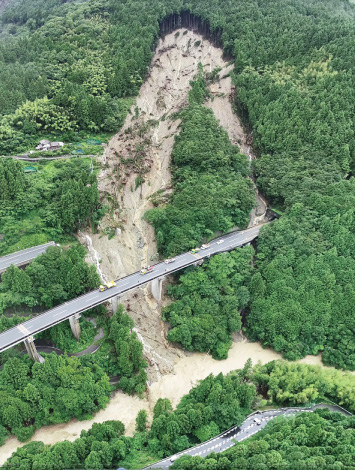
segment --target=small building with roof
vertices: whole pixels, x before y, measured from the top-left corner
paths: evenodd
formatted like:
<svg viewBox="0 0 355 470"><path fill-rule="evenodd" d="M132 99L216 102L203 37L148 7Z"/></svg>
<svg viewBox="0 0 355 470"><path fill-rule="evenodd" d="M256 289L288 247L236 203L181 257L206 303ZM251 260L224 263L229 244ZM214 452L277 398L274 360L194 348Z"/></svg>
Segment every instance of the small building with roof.
<svg viewBox="0 0 355 470"><path fill-rule="evenodd" d="M62 142L51 142L47 140L41 140L39 144L36 146L36 150L41 151L57 150L64 146L64 143Z"/></svg>

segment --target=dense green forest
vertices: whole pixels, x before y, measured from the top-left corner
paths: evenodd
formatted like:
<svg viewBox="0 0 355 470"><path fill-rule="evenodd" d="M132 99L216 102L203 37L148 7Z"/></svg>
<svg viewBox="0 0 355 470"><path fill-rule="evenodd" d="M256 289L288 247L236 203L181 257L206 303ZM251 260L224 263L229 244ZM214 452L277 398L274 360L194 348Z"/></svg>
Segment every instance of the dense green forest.
<svg viewBox="0 0 355 470"><path fill-rule="evenodd" d="M259 239L255 281L250 314L247 320L247 335L285 354L286 358L293 359L323 351L323 361L334 366L355 369L354 315L352 306L354 267L353 239L354 147L354 63L351 59L355 49L353 8L345 3L327 2L338 15L327 20L328 9L298 24L297 41L286 33L286 25L296 27L295 17L283 17L285 9L280 12L285 30L281 40L285 41L282 54L275 57L272 52L281 49L265 48L264 57L258 54L248 59L248 66L239 39L236 45L236 66L239 73L236 79L238 89L237 104L239 110L253 130L254 145L259 154L255 167L258 184L271 201L285 213L281 220L266 229ZM309 39L307 47L303 36L307 34ZM266 31L256 28L258 35ZM313 2L312 11L318 2Z"/></svg>
<svg viewBox="0 0 355 470"><path fill-rule="evenodd" d="M41 135L57 140L72 141L87 134L115 131L123 122L129 103L124 97L135 93L141 81L138 76L122 69L118 57L111 57L113 48L108 5L106 1L64 2L60 0L46 1L26 1L4 11L2 16L3 30L0 42L0 79L3 86L0 92L0 108L2 116L0 123L0 153L7 154L34 147ZM126 90L117 90L118 83L123 80Z"/></svg>
<svg viewBox="0 0 355 470"><path fill-rule="evenodd" d="M346 417L337 413L332 413L327 410L317 410L312 413L302 413L295 416L285 418L281 417L271 421L266 428L247 440L220 454L210 454L207 458L183 456L170 467L175 470L203 470L207 469L220 470L232 469L249 470L267 470L271 469L304 470L315 468L322 470L334 470L342 468L353 468L355 449L354 443L355 435L355 421L353 417Z"/></svg>
<svg viewBox="0 0 355 470"><path fill-rule="evenodd" d="M93 367L99 366L110 376L117 376L119 380L117 386L126 393L142 395L146 388L147 376L146 371L147 363L143 357L143 346L136 333L133 331L134 323L130 316L125 312L122 304L120 304L118 309L114 315L110 317L106 316L103 320L103 324L105 335L103 343L98 351L93 355L87 355L82 358L83 364Z"/></svg>
<svg viewBox="0 0 355 470"><path fill-rule="evenodd" d="M217 231L226 232L236 225L243 227L247 226L250 211L255 201L251 182L247 177L249 173L247 158L239 152L238 148L230 143L227 132L219 125L212 111L202 105L207 94L206 83L201 66L196 78L190 82L189 106L179 113L181 132L176 136L172 154L173 192L167 204L147 212L144 217L155 227L158 249L162 255L175 255L199 244L202 239L211 238Z"/></svg>
<svg viewBox="0 0 355 470"><path fill-rule="evenodd" d="M354 179L329 185L322 194L313 193L302 203L294 204L287 214L265 231L259 242L258 267L259 273L254 276L251 313L248 318L248 333L251 338L260 339L266 344L285 354L286 358L293 359L323 351L323 361L328 364L353 369L355 368L355 355L353 302L355 273L353 212L354 202Z"/></svg>
<svg viewBox="0 0 355 470"><path fill-rule="evenodd" d="M191 390L189 394L182 398L177 408L173 410L170 401L166 399L159 399L154 408L153 422L150 431L137 432L133 438L122 436L122 424L118 434L113 423L94 424L90 432L82 431L81 437L72 443L67 442L62 450L63 442L50 447L38 442L33 442L18 450L4 467L9 468L26 463L28 470L32 470L40 466L49 470L72 468L100 469L121 466L136 468L140 467L161 457L186 448L195 442L201 442L217 434L222 430L236 423L241 423L251 411L251 405L256 394L255 387L246 381L249 370L248 366L245 370L238 371L225 377L221 374L216 377L210 376L201 382L199 386Z"/></svg>
<svg viewBox="0 0 355 470"><path fill-rule="evenodd" d="M237 225L244 228L247 224L249 214L255 199L252 190L252 184L247 177L249 173L247 158L239 152L237 147L232 145L225 130L219 125L212 111L202 106L206 90L203 77L199 76L195 81L191 82L192 88L190 92L190 106L179 113L181 133L176 137L172 157L174 191L168 203L160 207L148 211L145 217L155 227L158 249L163 255L174 255L195 247L204 239L211 237L218 231L225 232Z"/></svg>
<svg viewBox="0 0 355 470"><path fill-rule="evenodd" d="M1 444L9 432L13 433L22 441L28 440L36 429L44 425L69 421L73 417L81 419L87 419L108 403L111 390L108 377L98 365L94 368L85 367L79 358L68 358L52 354L46 356L45 364L35 363L29 358L12 358L7 361L0 372L0 422Z"/></svg>
<svg viewBox="0 0 355 470"><path fill-rule="evenodd" d="M353 375L311 366L290 364L280 361L257 367L253 369L249 360L242 370L232 372L227 375L210 376L203 380L182 399L174 411L168 399L159 399L154 407L153 420L149 430L147 426L146 413L139 411L136 421L138 430L133 437L125 437L123 423L111 421L93 425L89 431L82 431L81 437L73 442L67 441L48 446L40 442L32 442L17 450L5 465L5 469L17 468L27 470L43 468L47 470L82 469L98 469L122 467L136 469L195 444L206 440L233 425L242 423L251 410L267 404L291 405L308 403L312 400L323 400L329 398L340 401L346 393L349 397L349 404L354 412L355 379ZM225 453L210 456L206 459L183 457L174 463L175 468L187 469L194 468L202 469L257 468L257 459L252 456L257 455L262 464L271 464L259 468L291 468L314 468L314 458L318 456L320 468L343 468L335 462L349 462L349 455L353 454L354 433L354 418L323 410L319 410L314 413L306 413L285 419L279 418L269 423L264 430ZM312 467L277 467L280 462L289 460L300 465L300 460L306 460ZM313 392L302 394L304 385Z"/></svg>
<svg viewBox="0 0 355 470"><path fill-rule="evenodd" d="M168 340L181 343L184 349L210 352L214 358L225 359L232 344L232 333L241 330L241 319L239 311L248 305L250 298L250 287L252 271L251 263L254 252L253 247L245 247L232 252L214 256L211 260L200 267L190 269L180 276L178 284L172 284L167 287L168 293L175 301L163 310L163 319L169 321L171 328L168 335Z"/></svg>
<svg viewBox="0 0 355 470"><path fill-rule="evenodd" d="M90 172L90 161L86 159L72 159L68 161L61 160L49 162L35 163L36 172L24 174L25 163L9 159L2 159L0 163L0 231L2 235L0 243L0 254L13 252L55 239L57 241L63 240L81 227L91 222L95 225L100 215L99 196L95 172Z"/></svg>
<svg viewBox="0 0 355 470"><path fill-rule="evenodd" d="M182 119L181 132L176 138L172 158L174 191L168 203L160 207L151 210L146 213L145 217L155 228L159 252L165 256L177 254L199 245L202 239L211 238L218 231L225 232L236 226L245 227L248 222L248 216L254 202L251 182L247 177L249 171L246 157L238 153L237 148L230 143L226 132L219 126L212 111L200 105L194 104L180 113Z"/></svg>
<svg viewBox="0 0 355 470"><path fill-rule="evenodd" d="M96 318L96 323L104 329L105 335L101 345L95 355L90 354L77 358L45 354L45 364L34 363L27 355L22 355L21 348L13 347L1 354L0 387L3 406L0 411L0 444L9 433L13 433L21 440L27 440L37 428L47 424L64 422L73 417L86 419L107 404L112 388L108 386L109 376L116 376L117 387L127 393L142 395L146 387L147 375L145 371L147 364L143 357L143 346L133 331L134 323L121 305L116 313L110 317L102 306L92 309L84 314ZM30 317L34 308L48 309L97 287L99 283L99 277L94 266L88 266L84 260L86 252L81 245L75 245L66 249L59 247L50 247L46 253L36 258L24 270L11 265L2 275L0 286L0 331L10 328ZM83 350L92 343L94 335L94 326L83 318L81 322L81 338L77 342L73 336L68 322L64 322L47 330L35 337L46 339L66 353ZM40 388L40 381L48 384L48 388ZM29 316L25 317L17 314L24 312Z"/></svg>
<svg viewBox="0 0 355 470"><path fill-rule="evenodd" d="M113 387L109 385L109 376L117 376L117 387L127 393L142 395L146 387L147 376L145 370L147 364L143 358L143 347L133 330L133 321L120 305L119 310L111 318L105 317L100 321L106 332L101 348L94 355L90 354L79 357L58 356L56 353L44 354L45 360L43 364L34 362L27 355L23 356L14 347L2 354L3 366L0 371L0 446L12 432L21 441L29 440L35 430L45 425L67 422L74 417L81 419L90 419L94 413L105 407L109 400ZM66 327L60 324L61 330L54 326L50 331L49 336L56 345L66 350L66 346L70 345L66 334L62 331ZM57 344L58 336L61 340L64 334L64 342ZM65 332L71 334L67 324Z"/></svg>
<svg viewBox="0 0 355 470"><path fill-rule="evenodd" d="M33 260L24 270L11 265L2 275L2 281L0 285L1 298L0 305L0 313L3 313L6 308L23 306L27 311L36 306L40 306L48 309L82 294L98 286L99 282L99 277L94 266L87 265L84 260L86 252L82 246L76 245L66 249L55 246L48 248L47 252Z"/></svg>

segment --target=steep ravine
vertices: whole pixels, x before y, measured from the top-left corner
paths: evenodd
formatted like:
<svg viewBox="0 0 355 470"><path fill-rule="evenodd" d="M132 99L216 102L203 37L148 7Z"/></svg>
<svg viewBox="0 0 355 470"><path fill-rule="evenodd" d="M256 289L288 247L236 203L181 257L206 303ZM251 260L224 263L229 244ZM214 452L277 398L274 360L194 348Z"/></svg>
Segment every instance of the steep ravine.
<svg viewBox="0 0 355 470"><path fill-rule="evenodd" d="M110 141L102 158L102 168L99 178L100 194L114 205L113 210L104 217L99 234L81 233L80 239L89 249L88 261L95 264L103 280L114 279L139 269L142 265L156 261L157 255L153 229L142 218L145 211L153 206L149 197L162 190L161 197L170 191L170 176L169 167L170 157L179 123L168 117L186 105L190 81L197 72L198 62L202 63L206 72L221 66L220 81L211 85L210 90L214 97L206 105L212 109L234 144L238 144L250 160L254 157L237 116L233 112L229 96L233 91L231 79L228 74L232 67L222 59L222 51L196 33L182 29L169 34L159 42L151 63L149 77L142 86L138 97L122 129ZM92 420L80 422L74 419L67 423L45 427L37 431L32 439L49 444L64 440L72 441L80 436L81 430L90 428L93 423L113 419L121 420L126 426L128 433L133 433L136 415L140 409L145 408L151 418L154 404L158 398L169 398L175 406L184 394L199 381L211 373L225 373L243 366L248 357L255 363L259 361L265 363L281 356L270 350L265 350L257 343L250 343L245 340L232 345L227 361L217 361L207 354L193 353L188 354L168 344L165 338L164 324L160 319L160 308L150 296L147 288L139 289L121 299L135 322L138 335L144 346L144 353L149 363L149 375L150 385L146 398L140 400L117 391L105 410L99 411ZM1 447L0 466L22 444L12 437ZM257 209L251 214L250 226L262 219L266 206L260 198ZM309 356L300 361L315 364L321 364L319 357ZM129 159L137 155L142 159L134 174L133 165ZM137 174L144 172L144 183L136 185ZM106 234L111 228L117 234L109 240Z"/></svg>
<svg viewBox="0 0 355 470"><path fill-rule="evenodd" d="M138 97L120 132L111 139L102 158L102 170L99 176L99 187L101 195L114 209L102 220L100 234L85 233L80 239L87 245L99 270L107 279L116 279L158 259L153 228L142 219L145 211L153 206L150 197L162 198L171 191L169 165L175 136L178 132L179 120L171 119L175 113L186 105L191 80L197 72L199 62L203 65L205 71L210 72L217 67L221 68L218 81L210 85L211 98L207 103L229 135L231 142L238 145L250 160L254 158L239 119L233 112L230 98L234 90L229 74L234 66L222 59L222 51L194 32L180 29L160 39L151 63L148 78L142 86ZM172 370L176 361L185 355L183 351L168 345L165 339L165 327L160 318L160 308L150 296L148 286L121 297L134 322L144 345L145 354L149 363L149 380L153 382ZM267 205L258 197L258 204L251 214L250 226L262 221ZM109 240L104 231L117 234Z"/></svg>

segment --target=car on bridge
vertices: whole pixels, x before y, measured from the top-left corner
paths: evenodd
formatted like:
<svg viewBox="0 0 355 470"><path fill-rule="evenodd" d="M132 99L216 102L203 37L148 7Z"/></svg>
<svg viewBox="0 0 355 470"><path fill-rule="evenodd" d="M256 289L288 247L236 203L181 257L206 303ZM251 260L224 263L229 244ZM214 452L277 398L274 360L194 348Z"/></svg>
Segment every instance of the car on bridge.
<svg viewBox="0 0 355 470"><path fill-rule="evenodd" d="M173 258L167 258L169 259L165 259L164 262L166 264L168 264L173 262L177 259Z"/></svg>
<svg viewBox="0 0 355 470"><path fill-rule="evenodd" d="M224 242L223 238L222 240L218 240L217 243L218 245L223 243Z"/></svg>
<svg viewBox="0 0 355 470"><path fill-rule="evenodd" d="M194 254L200 251L200 247L199 249L198 247L193 249L189 252L192 254Z"/></svg>
<svg viewBox="0 0 355 470"><path fill-rule="evenodd" d="M154 266L147 266L146 268L142 268L141 273L143 275L147 274L148 273L153 271L154 270Z"/></svg>
<svg viewBox="0 0 355 470"><path fill-rule="evenodd" d="M201 246L201 250L202 248L203 250L208 248L211 246L208 244L204 244Z"/></svg>
<svg viewBox="0 0 355 470"><path fill-rule="evenodd" d="M116 285L115 281L110 281L110 282L103 284L105 285L100 285L99 290L101 292L103 292L113 287L116 287Z"/></svg>

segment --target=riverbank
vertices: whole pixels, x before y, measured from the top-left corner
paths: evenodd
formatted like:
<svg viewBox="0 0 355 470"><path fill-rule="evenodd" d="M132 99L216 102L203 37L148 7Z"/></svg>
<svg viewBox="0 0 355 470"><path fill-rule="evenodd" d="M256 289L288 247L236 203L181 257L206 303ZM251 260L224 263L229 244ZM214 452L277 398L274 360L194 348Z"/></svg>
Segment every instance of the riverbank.
<svg viewBox="0 0 355 470"><path fill-rule="evenodd" d="M250 358L254 364L259 362L263 364L273 360L281 359L280 355L270 349L263 349L259 343L252 343L245 341L234 343L226 360L222 361L215 360L207 354L192 353L178 360L174 367L174 371L161 377L159 381L153 383L149 388L145 398L141 399L127 395L121 392L115 392L106 408L98 412L92 420L80 421L73 419L69 422L44 427L36 431L31 441L41 441L49 445L63 440L73 441L79 437L82 430L87 430L95 423L99 423L109 420L121 420L125 425L127 435L133 435L135 428L135 420L139 410L145 409L151 422L155 403L160 398L169 398L174 408L183 396L195 385L210 374L216 375L220 373L226 374L231 371L243 367L246 361ZM3 465L6 461L18 447L22 447L26 443L20 443L15 437L11 437L1 448L0 465ZM307 356L296 362L324 367L319 356Z"/></svg>

